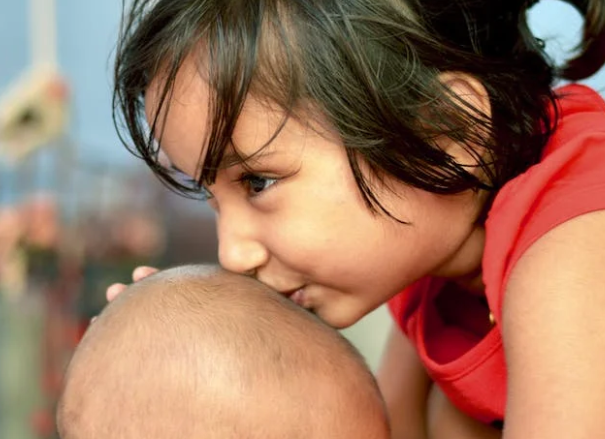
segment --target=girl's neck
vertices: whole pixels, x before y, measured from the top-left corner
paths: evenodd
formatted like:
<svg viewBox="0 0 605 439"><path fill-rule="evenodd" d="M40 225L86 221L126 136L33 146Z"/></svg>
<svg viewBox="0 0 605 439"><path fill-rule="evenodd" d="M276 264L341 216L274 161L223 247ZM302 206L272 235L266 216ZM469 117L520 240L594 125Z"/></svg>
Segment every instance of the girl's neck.
<svg viewBox="0 0 605 439"><path fill-rule="evenodd" d="M483 226L477 226L471 233L468 238L456 253L454 257L443 266L438 275L454 283L470 293L484 295L484 286L482 278L482 260L485 241L485 230Z"/></svg>
<svg viewBox="0 0 605 439"><path fill-rule="evenodd" d="M485 287L483 281L481 264L477 269L473 272L468 274L468 275L453 279L451 280L461 288L475 295L479 295L483 296Z"/></svg>

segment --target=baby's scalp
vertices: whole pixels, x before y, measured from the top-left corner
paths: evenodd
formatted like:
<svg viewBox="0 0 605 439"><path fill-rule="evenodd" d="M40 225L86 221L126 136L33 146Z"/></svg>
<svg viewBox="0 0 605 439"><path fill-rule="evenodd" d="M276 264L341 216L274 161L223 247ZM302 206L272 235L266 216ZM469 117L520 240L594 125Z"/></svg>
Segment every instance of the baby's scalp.
<svg viewBox="0 0 605 439"><path fill-rule="evenodd" d="M59 422L67 438L89 437L93 434L122 434L126 437L138 437L148 431L151 438L163 432L186 438L199 428L213 431L217 435L203 437L241 437L242 430L249 430L261 437L272 437L272 424L293 434L313 437L314 431L326 431L338 435L342 428L333 422L341 415L348 416L361 407L367 411L370 430L376 434L387 429L380 397L373 379L359 354L338 334L309 314L254 280L222 271L213 267L185 267L162 272L136 284L113 302L91 327L71 363L59 412ZM347 402L349 385L359 386L360 399L355 403ZM227 425L233 425L232 436L222 436ZM279 417L285 421L283 426L274 423Z"/></svg>

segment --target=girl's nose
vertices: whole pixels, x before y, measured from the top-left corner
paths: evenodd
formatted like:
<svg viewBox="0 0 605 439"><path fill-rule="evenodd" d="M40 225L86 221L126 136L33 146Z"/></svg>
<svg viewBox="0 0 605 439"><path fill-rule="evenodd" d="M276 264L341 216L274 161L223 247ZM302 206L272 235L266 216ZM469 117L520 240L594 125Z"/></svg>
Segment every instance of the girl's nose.
<svg viewBox="0 0 605 439"><path fill-rule="evenodd" d="M267 249L255 235L250 225L240 221L234 224L230 224L218 218L219 262L222 267L230 271L243 274L249 274L254 273L261 267L267 263L269 255Z"/></svg>

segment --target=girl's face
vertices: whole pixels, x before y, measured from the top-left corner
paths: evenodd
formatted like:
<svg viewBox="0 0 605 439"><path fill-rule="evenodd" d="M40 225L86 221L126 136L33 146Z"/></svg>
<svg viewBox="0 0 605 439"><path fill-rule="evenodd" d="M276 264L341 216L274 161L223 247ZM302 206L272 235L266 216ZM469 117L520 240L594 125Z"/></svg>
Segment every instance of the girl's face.
<svg viewBox="0 0 605 439"><path fill-rule="evenodd" d="M234 272L250 274L318 315L328 323L339 328L349 326L419 278L428 274L453 277L465 275L477 268L481 257L474 222L478 207L474 194L444 197L408 187L393 179L378 183L373 188L383 206L397 218L409 224L399 223L384 214L370 212L354 180L343 145L335 135L312 128L291 118L268 147L262 148L279 127L283 114L249 97L238 121L232 142L244 156L260 152L246 163L229 165L229 157L225 159L226 168L219 172L215 184L206 189L212 194L209 203L216 213L219 243L219 261L223 267ZM170 107L161 137L162 149L176 168L193 178L197 178L197 168L207 125L209 91L207 83L201 78L192 60L187 60L177 77ZM159 81L155 81L147 95L148 118L152 119L157 105Z"/></svg>

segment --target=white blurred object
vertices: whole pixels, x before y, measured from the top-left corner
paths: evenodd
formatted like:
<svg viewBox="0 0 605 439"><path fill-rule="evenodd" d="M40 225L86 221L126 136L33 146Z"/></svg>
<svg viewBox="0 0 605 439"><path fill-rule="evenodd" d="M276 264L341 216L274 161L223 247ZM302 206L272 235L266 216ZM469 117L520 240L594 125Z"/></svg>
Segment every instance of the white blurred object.
<svg viewBox="0 0 605 439"><path fill-rule="evenodd" d="M65 81L52 69L35 68L18 80L0 102L0 150L11 163L19 161L40 147L48 144L64 135L67 129L69 117L68 87Z"/></svg>
<svg viewBox="0 0 605 439"><path fill-rule="evenodd" d="M39 148L47 145L60 138L66 133L69 120L69 88L66 80L59 74L57 64L55 5L54 0L30 0L30 12L31 67L17 79L0 100L0 152L10 163L18 162Z"/></svg>

